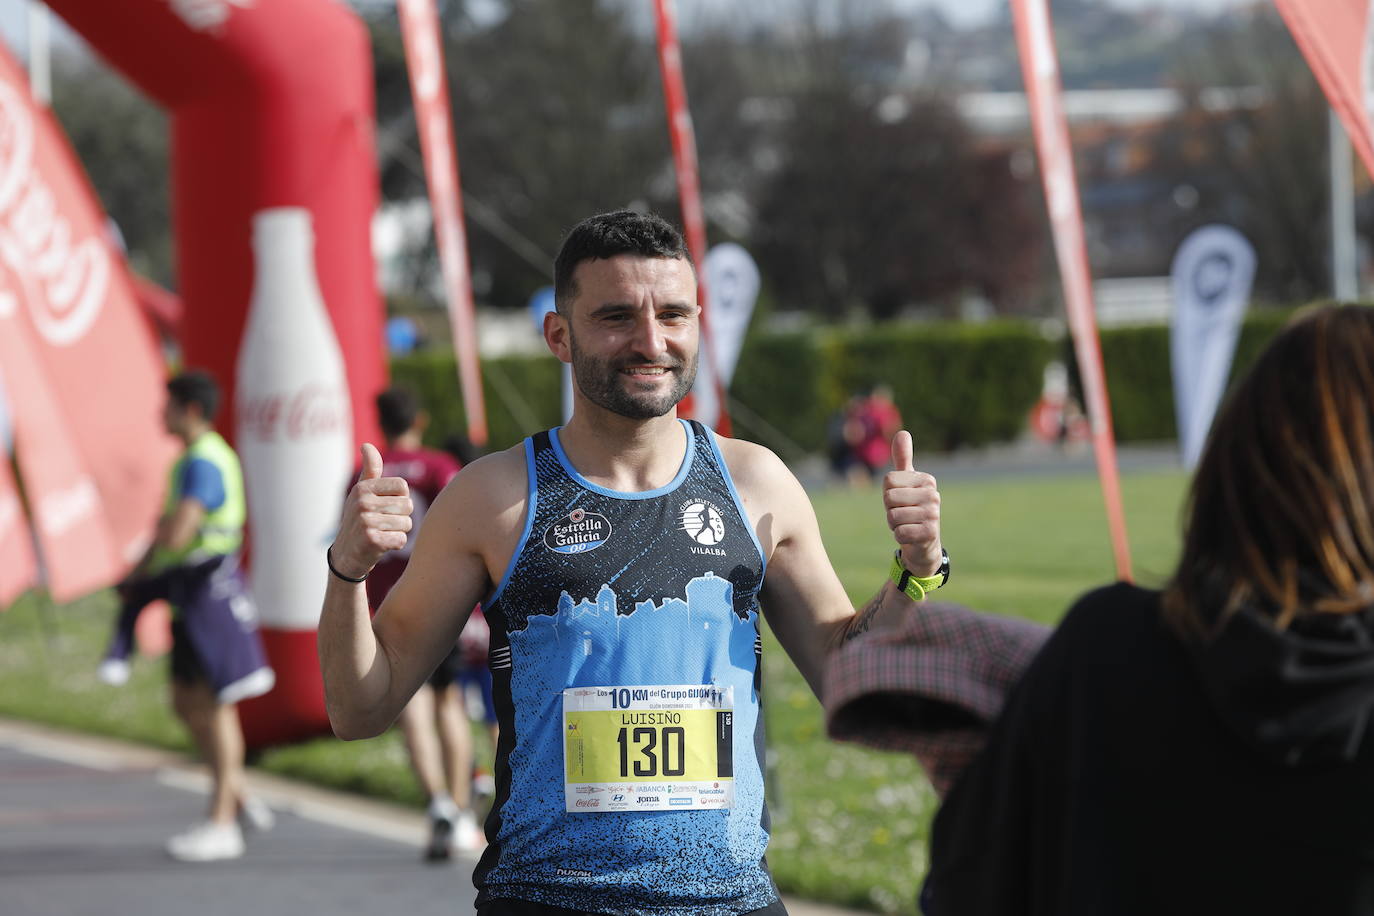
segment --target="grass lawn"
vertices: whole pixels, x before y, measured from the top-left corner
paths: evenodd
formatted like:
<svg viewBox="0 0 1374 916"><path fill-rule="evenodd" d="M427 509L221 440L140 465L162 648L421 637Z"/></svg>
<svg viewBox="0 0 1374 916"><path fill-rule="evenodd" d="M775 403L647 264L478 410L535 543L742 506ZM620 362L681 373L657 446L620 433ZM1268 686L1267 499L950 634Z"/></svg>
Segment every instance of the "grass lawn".
<svg viewBox="0 0 1374 916"><path fill-rule="evenodd" d="M925 837L936 800L913 759L834 744L825 739L819 706L771 636L765 651L765 698L770 749L769 788L774 831L768 859L781 888L799 896L885 912L911 913L926 859ZM942 480L944 538L952 557L952 580L939 597L994 612L1054 623L1077 595L1114 577L1098 485L1091 476ZM103 686L93 676L115 608L110 593L102 593L57 609L31 594L0 616L0 714L177 749L188 749L188 740L166 706L164 662L139 661L129 684L117 690ZM264 770L421 805L402 747L394 732L372 741L348 743L322 739L263 752L255 763ZM866 602L885 577L893 548L882 515L880 490L835 488L812 494L831 559L856 604ZM1127 474L1122 482L1137 582L1155 586L1169 573L1178 547L1177 528L1185 481L1181 472Z"/></svg>

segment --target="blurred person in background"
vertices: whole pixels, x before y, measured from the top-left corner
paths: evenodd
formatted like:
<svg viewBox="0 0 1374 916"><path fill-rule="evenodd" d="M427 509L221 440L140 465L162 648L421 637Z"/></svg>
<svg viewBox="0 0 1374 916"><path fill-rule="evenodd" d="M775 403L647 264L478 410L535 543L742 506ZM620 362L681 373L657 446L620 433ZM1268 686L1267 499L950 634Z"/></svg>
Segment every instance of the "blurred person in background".
<svg viewBox="0 0 1374 916"><path fill-rule="evenodd" d="M207 820L168 840L168 854L182 861L207 861L238 858L245 852L239 817L257 829L271 828L274 818L268 807L246 794L244 783L244 739L235 703L270 692L275 681L260 642L253 603L240 576L238 562L246 514L243 478L236 453L212 427L221 394L212 376L190 369L168 381L164 419L167 431L181 440L185 449L171 469L164 510L146 555L117 589L122 603L113 638L98 672L103 681L117 685L127 681L135 621L140 611L153 600L167 600L172 606L171 696L173 708L190 732L197 749L210 768L212 786Z"/></svg>
<svg viewBox="0 0 1374 916"><path fill-rule="evenodd" d="M472 808L473 740L462 689L457 680L464 660L459 646L454 646L406 705L399 718L412 768L427 799L430 836L423 856L429 862L448 862L455 849L473 851L484 844ZM376 409L386 445L381 454L385 474L407 480L413 505L412 520L415 529L419 529L428 508L462 466L449 452L424 447L421 441L429 419L409 389L395 385L376 396ZM369 576L366 588L369 605L375 612L409 563L411 544L384 557Z"/></svg>
<svg viewBox="0 0 1374 916"><path fill-rule="evenodd" d="M1009 693L982 747L953 779L934 823L921 909L929 916L996 914L1374 914L1374 656L1374 309L1329 305L1301 314L1271 343L1219 412L1192 484L1180 563L1162 591L1121 583L1089 593L1074 605L1037 655L1028 639L1016 659L1033 659L1021 677L1014 659L990 693ZM936 713L908 695L900 712L928 743L971 719ZM964 652L996 664L1014 657L993 643L966 641ZM874 645L855 644L847 664L879 664ZM829 711L841 720L865 705L852 696Z"/></svg>
<svg viewBox="0 0 1374 916"><path fill-rule="evenodd" d="M862 427L857 416L863 397L856 393L850 397L827 418L825 437L827 460L832 476L856 485L867 481L866 476L858 466L856 448L862 437Z"/></svg>
<svg viewBox="0 0 1374 916"><path fill-rule="evenodd" d="M850 435L858 467L866 471L869 480L877 480L889 467L892 439L902 425L901 415L893 401L891 388L883 383L874 386L865 397L860 399L851 416L858 429Z"/></svg>

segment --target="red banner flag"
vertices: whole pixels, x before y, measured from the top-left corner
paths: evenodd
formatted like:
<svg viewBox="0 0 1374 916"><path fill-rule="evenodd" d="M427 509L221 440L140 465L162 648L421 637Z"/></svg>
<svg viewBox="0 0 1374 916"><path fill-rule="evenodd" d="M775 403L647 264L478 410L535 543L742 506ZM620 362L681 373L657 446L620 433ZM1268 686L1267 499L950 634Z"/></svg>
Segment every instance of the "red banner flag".
<svg viewBox="0 0 1374 916"><path fill-rule="evenodd" d="M15 406L16 457L34 519L38 541L44 554L47 585L55 600L66 601L119 580L128 564L121 558L92 468L84 461L66 411L37 357L34 336L15 299L0 305L0 365L5 367L6 385ZM11 282L16 278L6 243L0 240L0 260Z"/></svg>
<svg viewBox="0 0 1374 916"><path fill-rule="evenodd" d="M62 602L118 580L147 546L160 506L174 444L161 427L165 372L160 355L134 299L124 266L105 238L105 218L75 158L50 113L32 103L22 71L8 55L0 51L0 364L12 409L18 463L53 597Z"/></svg>
<svg viewBox="0 0 1374 916"><path fill-rule="evenodd" d="M657 43L677 184L679 190L685 240L698 269L698 297L701 309L698 377L689 401L680 406L679 413L684 416L692 416L728 436L730 429L724 389L715 360L708 317L709 297L704 268L707 251L706 231L701 199L697 156L692 119L688 106L672 0L655 0Z"/></svg>
<svg viewBox="0 0 1374 916"><path fill-rule="evenodd" d="M398 5L414 107L432 209L435 234L450 317L453 340L468 427L468 438L476 445L485 445L488 437L482 389L468 251L462 208L458 164L452 136L450 110L439 22L434 0L400 0Z"/></svg>
<svg viewBox="0 0 1374 916"><path fill-rule="evenodd" d="M1369 0L1276 0L1276 5L1321 85L1329 101L1370 173L1374 175L1374 134L1370 120L1370 104L1374 97L1374 20Z"/></svg>
<svg viewBox="0 0 1374 916"><path fill-rule="evenodd" d="M1108 395L1095 320L1095 307L1067 123L1064 113L1057 57L1053 42L1047 0L1012 0L1014 23L1053 234L1056 255L1065 296L1067 315L1084 389L1098 471L1102 487L1118 577L1126 581L1131 578L1130 558L1120 491Z"/></svg>

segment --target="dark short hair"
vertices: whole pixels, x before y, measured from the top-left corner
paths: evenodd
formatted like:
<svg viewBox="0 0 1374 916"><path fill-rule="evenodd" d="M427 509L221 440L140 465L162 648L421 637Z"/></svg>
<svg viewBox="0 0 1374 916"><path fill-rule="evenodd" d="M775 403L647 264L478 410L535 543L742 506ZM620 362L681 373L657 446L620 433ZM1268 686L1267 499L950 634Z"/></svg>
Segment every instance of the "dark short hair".
<svg viewBox="0 0 1374 916"><path fill-rule="evenodd" d="M414 426L420 411L418 400L410 390L402 386L392 386L377 395L375 401L380 426L387 439L393 439L405 433Z"/></svg>
<svg viewBox="0 0 1374 916"><path fill-rule="evenodd" d="M557 310L564 315L578 290L574 278L575 268L584 261L610 258L624 254L685 260L695 268L683 236L673 225L655 214L624 209L590 216L575 225L566 237L555 260L555 301Z"/></svg>
<svg viewBox="0 0 1374 916"><path fill-rule="evenodd" d="M1213 634L1241 607L1251 607L1270 617L1279 629L1309 613L1361 611L1369 606L1374 589L1374 309L1364 306L1324 306L1302 313L1271 342L1217 414L1194 478L1186 515L1184 548L1179 567L1163 594L1166 618L1185 637Z"/></svg>
<svg viewBox="0 0 1374 916"><path fill-rule="evenodd" d="M166 387L167 393L173 402L182 407L194 404L200 407L203 418L212 422L220 402L220 389L212 375L201 369L188 369L167 380Z"/></svg>

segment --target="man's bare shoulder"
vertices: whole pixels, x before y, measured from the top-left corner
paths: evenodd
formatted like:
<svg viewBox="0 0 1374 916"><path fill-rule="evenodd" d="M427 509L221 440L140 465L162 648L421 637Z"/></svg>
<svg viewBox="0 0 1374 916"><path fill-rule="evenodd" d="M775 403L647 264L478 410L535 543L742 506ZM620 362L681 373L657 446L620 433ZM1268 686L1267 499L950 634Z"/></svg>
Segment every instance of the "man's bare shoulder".
<svg viewBox="0 0 1374 916"><path fill-rule="evenodd" d="M464 466L450 481L434 505L437 510L442 505L450 511L469 513L474 511L499 512L515 503L522 507L527 491L527 478L524 448L522 442L507 449L486 455Z"/></svg>
<svg viewBox="0 0 1374 916"><path fill-rule="evenodd" d="M517 479L523 481L525 474L525 453L523 441L511 447L482 456L465 465L459 472L459 477L466 477L469 481L490 484Z"/></svg>
<svg viewBox="0 0 1374 916"><path fill-rule="evenodd" d="M779 457L771 450L761 445L745 440L716 436L716 440L731 476L742 495L746 493L757 493L761 495L775 489L780 485L795 483L795 477Z"/></svg>
<svg viewBox="0 0 1374 916"><path fill-rule="evenodd" d="M518 524L522 517L527 490L523 446L517 445L511 448L484 456L466 465L451 479L438 496L426 517L435 516L444 520L446 527L455 532L480 532L485 526L488 530L501 527L508 519L515 518L509 524Z"/></svg>
<svg viewBox="0 0 1374 916"><path fill-rule="evenodd" d="M793 535L799 526L812 516L808 497L800 483L783 461L770 449L752 442L718 436L717 441L737 493L767 556L771 557L775 545Z"/></svg>

